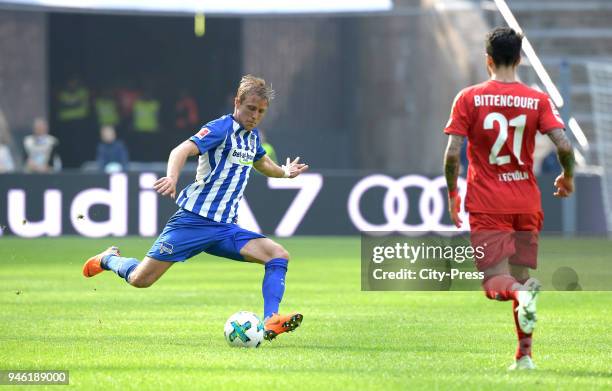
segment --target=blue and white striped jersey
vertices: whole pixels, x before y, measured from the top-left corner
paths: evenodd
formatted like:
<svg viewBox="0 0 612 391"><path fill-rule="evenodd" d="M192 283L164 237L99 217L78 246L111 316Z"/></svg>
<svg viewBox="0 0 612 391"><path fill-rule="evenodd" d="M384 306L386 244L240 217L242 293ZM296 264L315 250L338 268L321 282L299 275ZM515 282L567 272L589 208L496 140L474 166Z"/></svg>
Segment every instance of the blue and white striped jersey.
<svg viewBox="0 0 612 391"><path fill-rule="evenodd" d="M235 223L237 219L237 212L238 204L244 192L253 163L263 157L266 151L262 148L257 128L246 131L232 116L228 114L208 123L202 127L198 133L190 138L197 146L200 153L195 182L189 185L182 190L176 200L177 205L187 210L212 220L225 223Z"/></svg>

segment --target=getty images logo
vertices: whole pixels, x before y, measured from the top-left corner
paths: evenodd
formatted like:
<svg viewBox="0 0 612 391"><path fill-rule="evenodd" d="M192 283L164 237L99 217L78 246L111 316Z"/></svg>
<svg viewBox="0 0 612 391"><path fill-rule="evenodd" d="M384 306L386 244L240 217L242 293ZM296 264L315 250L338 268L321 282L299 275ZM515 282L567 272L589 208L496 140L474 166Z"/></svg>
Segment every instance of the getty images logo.
<svg viewBox="0 0 612 391"><path fill-rule="evenodd" d="M80 234L87 237L126 236L128 229L128 178L126 174L117 173L109 176L109 188L89 188L78 193L71 202L70 209L70 219L73 227ZM38 221L26 221L26 191L21 189L10 189L8 193L8 225L13 233L21 237L58 236L62 235L62 192L57 189L48 189L43 192L43 219ZM139 176L140 187L138 220L139 224L139 234L143 236L154 236L157 232L157 195L153 188L153 184L157 178L155 174L144 173ZM109 218L105 221L94 221L90 219L89 210L93 205L106 205L109 210Z"/></svg>

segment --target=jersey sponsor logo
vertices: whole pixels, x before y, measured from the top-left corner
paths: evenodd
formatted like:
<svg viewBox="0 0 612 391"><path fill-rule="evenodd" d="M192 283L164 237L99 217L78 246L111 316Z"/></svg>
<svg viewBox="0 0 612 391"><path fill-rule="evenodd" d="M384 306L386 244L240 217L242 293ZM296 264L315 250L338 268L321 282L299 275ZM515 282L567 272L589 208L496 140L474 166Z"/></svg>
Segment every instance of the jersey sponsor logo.
<svg viewBox="0 0 612 391"><path fill-rule="evenodd" d="M252 165L255 155L256 154L252 152L247 150L235 148L231 150L230 157L230 162L234 164L245 165Z"/></svg>
<svg viewBox="0 0 612 391"><path fill-rule="evenodd" d="M210 131L208 128L204 127L195 135L198 139L202 139L207 135L211 132Z"/></svg>

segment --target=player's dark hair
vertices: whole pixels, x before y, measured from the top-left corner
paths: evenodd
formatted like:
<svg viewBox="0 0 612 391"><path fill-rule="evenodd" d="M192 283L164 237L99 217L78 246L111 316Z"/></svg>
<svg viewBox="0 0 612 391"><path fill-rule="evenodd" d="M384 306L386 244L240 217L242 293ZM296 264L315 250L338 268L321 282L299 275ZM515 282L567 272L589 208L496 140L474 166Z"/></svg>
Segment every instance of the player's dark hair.
<svg viewBox="0 0 612 391"><path fill-rule="evenodd" d="M486 53L492 57L493 61L496 66L511 66L516 64L520 59L520 55L523 35L508 27L497 27L489 32L486 36L485 42L486 46Z"/></svg>

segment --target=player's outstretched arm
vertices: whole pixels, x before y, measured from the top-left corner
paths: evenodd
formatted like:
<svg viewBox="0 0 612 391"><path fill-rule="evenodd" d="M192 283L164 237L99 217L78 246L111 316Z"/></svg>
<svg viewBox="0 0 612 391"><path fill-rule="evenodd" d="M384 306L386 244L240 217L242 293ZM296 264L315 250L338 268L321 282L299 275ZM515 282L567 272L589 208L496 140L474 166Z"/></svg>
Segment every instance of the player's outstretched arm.
<svg viewBox="0 0 612 391"><path fill-rule="evenodd" d="M280 178L293 178L308 170L309 166L307 164L299 163L300 156L292 161L288 157L285 164L281 166L278 165L266 155L265 155L260 159L253 163L255 169L264 175L269 177Z"/></svg>
<svg viewBox="0 0 612 391"><path fill-rule="evenodd" d="M461 147L465 138L462 136L450 134L444 158L444 168L448 192L449 211L451 219L457 228L461 228L462 222L459 216L461 205L461 198L458 192L457 181L459 174Z"/></svg>
<svg viewBox="0 0 612 391"><path fill-rule="evenodd" d="M560 197L568 197L574 190L574 179L573 181L575 161L573 148L563 129L555 129L547 133L547 134L556 146L557 150L558 159L563 171L555 180L554 185L557 189L553 196Z"/></svg>
<svg viewBox="0 0 612 391"><path fill-rule="evenodd" d="M154 185L154 189L160 194L164 196L169 196L174 199L176 195L176 187L179 175L188 157L198 155L199 151L195 143L189 140L186 140L172 150L169 156L166 176L158 179Z"/></svg>

